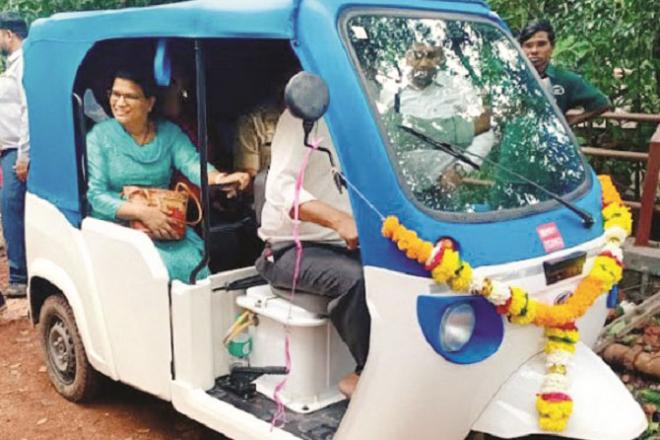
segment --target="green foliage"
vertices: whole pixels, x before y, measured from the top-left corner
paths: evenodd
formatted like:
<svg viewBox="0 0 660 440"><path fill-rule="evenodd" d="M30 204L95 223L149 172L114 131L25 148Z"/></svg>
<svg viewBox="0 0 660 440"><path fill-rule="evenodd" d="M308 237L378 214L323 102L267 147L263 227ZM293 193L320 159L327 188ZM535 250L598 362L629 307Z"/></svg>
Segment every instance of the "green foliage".
<svg viewBox="0 0 660 440"><path fill-rule="evenodd" d="M114 9L133 7L139 7L169 3L174 3L181 0L0 0L0 11L14 11L18 12L30 23L38 18L48 17L54 14L64 12L93 10ZM4 61L0 67L1 72L4 67Z"/></svg>
<svg viewBox="0 0 660 440"><path fill-rule="evenodd" d="M0 0L0 10L10 10L17 11L23 14L28 21L32 21L37 18L46 17L59 12L110 9L147 6L151 5L176 2L178 0L46 0Z"/></svg>

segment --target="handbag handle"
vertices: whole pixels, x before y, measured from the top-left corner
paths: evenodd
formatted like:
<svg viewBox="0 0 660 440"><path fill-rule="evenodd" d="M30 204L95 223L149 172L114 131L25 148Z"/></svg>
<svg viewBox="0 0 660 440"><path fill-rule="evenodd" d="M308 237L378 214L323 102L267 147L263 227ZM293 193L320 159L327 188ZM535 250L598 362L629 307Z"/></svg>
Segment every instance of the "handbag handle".
<svg viewBox="0 0 660 440"><path fill-rule="evenodd" d="M185 193L192 199L195 204L198 214L196 220L190 222L186 221L187 226L195 226L201 222L203 214L201 205L200 201L193 191L189 187L188 185L183 182L177 182L173 191Z"/></svg>
<svg viewBox="0 0 660 440"><path fill-rule="evenodd" d="M149 200L149 189L144 187L129 185L131 186L124 186L120 194L124 198L129 199L135 194L140 194L145 200Z"/></svg>

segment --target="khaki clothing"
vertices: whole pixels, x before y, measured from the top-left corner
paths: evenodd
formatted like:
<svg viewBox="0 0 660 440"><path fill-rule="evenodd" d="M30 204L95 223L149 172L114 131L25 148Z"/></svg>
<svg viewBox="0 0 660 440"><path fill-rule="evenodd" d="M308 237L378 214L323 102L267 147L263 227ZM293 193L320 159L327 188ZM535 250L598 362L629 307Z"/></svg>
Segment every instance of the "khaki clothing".
<svg viewBox="0 0 660 440"><path fill-rule="evenodd" d="M266 168L270 165L271 152L271 144L274 136L277 123L281 114L280 110L274 106L263 105L258 107L251 112L240 117L238 123L236 146L236 150L234 156L234 168L241 171L250 169L258 172Z"/></svg>

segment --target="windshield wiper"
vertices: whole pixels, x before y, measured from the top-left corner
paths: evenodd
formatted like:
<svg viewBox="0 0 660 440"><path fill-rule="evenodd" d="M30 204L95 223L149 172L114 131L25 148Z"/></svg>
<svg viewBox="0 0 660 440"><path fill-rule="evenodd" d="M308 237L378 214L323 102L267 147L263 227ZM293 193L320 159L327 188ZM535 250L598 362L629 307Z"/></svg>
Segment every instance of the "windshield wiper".
<svg viewBox="0 0 660 440"><path fill-rule="evenodd" d="M567 200L518 173L504 166L485 157L462 148L445 142L438 141L408 126L399 125L400 128L435 148L444 152L462 161L478 170L479 166L470 160L466 155L470 155L485 161L502 170L520 179L546 194L573 212L580 217L585 227L590 228L594 225L594 220L592 215Z"/></svg>
<svg viewBox="0 0 660 440"><path fill-rule="evenodd" d="M480 171L480 166L467 157L463 151L457 149L457 147L447 143L438 141L410 127L403 125L399 125L399 128L413 135L429 144L435 148L438 149L463 162L475 169Z"/></svg>

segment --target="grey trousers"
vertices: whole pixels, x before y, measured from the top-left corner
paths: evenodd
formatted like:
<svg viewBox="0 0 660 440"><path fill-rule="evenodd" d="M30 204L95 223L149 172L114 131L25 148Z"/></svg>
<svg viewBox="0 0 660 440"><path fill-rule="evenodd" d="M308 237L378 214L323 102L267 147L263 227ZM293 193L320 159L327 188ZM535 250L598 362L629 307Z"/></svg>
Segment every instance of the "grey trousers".
<svg viewBox="0 0 660 440"><path fill-rule="evenodd" d="M296 289L301 292L316 294L332 298L328 306L327 314L343 340L347 345L357 365L356 372L360 372L365 364L369 348L369 340L371 320L366 304L364 278L359 251L351 251L339 246L304 241L299 280ZM255 263L256 269L272 286L282 289L291 289L295 265L296 251L293 243L277 243L271 247L267 244L262 254Z"/></svg>

